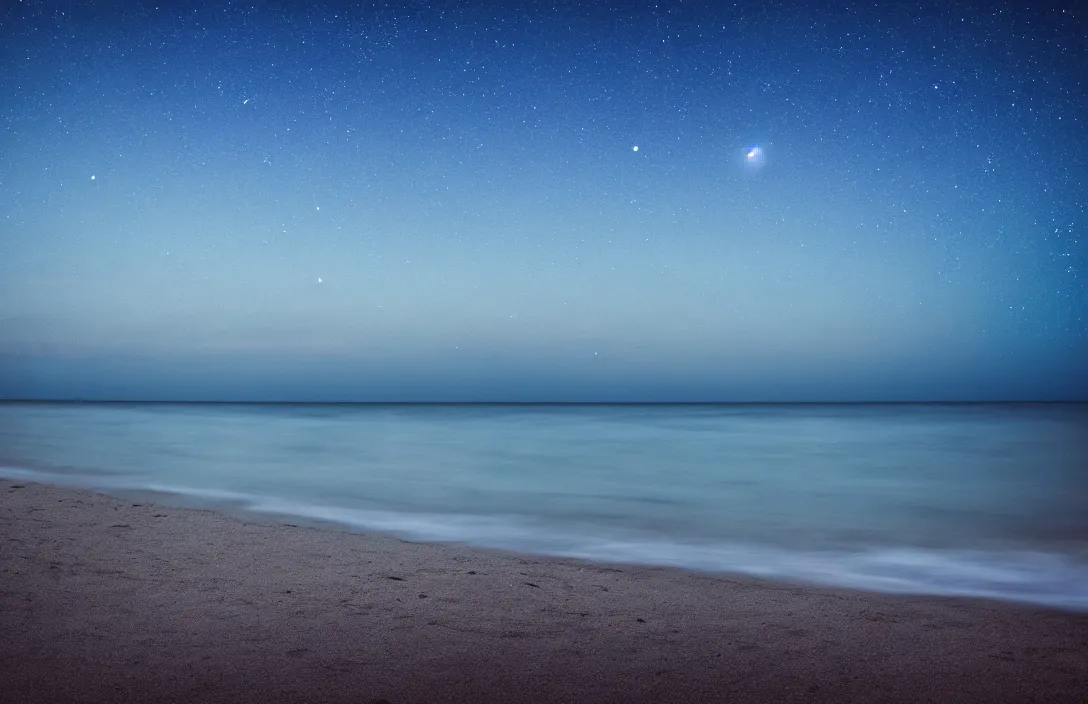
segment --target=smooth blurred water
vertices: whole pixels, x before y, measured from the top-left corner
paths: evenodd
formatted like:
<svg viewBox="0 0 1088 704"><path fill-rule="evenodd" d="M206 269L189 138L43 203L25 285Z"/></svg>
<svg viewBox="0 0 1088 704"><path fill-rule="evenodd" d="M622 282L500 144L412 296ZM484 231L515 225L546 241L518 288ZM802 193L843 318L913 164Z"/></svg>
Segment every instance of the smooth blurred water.
<svg viewBox="0 0 1088 704"><path fill-rule="evenodd" d="M1088 405L781 405L521 406L8 404L0 405L0 474L108 489L151 489L410 536L553 554L746 573L891 591L980 595L1088 609Z"/></svg>

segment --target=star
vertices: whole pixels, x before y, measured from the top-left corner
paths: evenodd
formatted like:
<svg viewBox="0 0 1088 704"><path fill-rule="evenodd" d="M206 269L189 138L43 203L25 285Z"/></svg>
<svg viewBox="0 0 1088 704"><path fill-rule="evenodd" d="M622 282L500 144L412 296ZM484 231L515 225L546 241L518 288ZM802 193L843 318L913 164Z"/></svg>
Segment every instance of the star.
<svg viewBox="0 0 1088 704"><path fill-rule="evenodd" d="M637 145L632 146L632 152L638 152L639 150L639 146Z"/></svg>
<svg viewBox="0 0 1088 704"><path fill-rule="evenodd" d="M749 146L744 153L744 162L749 168L757 169L763 166L765 159L765 153L763 148L757 145Z"/></svg>

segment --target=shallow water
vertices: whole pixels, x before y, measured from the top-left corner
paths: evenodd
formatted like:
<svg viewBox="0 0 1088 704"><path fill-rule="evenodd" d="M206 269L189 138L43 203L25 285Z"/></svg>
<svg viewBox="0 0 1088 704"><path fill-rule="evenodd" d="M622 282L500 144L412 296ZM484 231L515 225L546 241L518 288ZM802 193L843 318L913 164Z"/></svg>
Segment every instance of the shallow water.
<svg viewBox="0 0 1088 704"><path fill-rule="evenodd" d="M671 565L900 592L977 595L1088 610L1088 405L727 405L521 406L38 404L0 403L0 475L108 489L148 489L174 492L214 503L228 501L261 511L332 520L361 529L381 529L410 537L594 559Z"/></svg>

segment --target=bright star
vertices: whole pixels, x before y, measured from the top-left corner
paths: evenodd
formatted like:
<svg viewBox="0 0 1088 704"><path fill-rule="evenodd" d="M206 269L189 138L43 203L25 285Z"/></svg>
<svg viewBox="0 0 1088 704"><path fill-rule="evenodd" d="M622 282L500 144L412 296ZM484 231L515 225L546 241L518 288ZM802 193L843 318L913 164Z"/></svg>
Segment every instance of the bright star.
<svg viewBox="0 0 1088 704"><path fill-rule="evenodd" d="M636 152L639 150L639 146L638 145L635 145L632 147L632 151Z"/></svg>
<svg viewBox="0 0 1088 704"><path fill-rule="evenodd" d="M744 153L744 162L750 169L760 169L763 165L765 161L765 153L763 147L756 145L752 145Z"/></svg>

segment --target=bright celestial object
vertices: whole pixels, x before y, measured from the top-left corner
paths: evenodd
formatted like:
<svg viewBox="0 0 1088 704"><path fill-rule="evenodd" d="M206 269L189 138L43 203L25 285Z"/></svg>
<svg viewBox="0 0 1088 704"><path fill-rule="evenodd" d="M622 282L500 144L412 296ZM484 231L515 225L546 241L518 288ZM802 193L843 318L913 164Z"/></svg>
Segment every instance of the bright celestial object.
<svg viewBox="0 0 1088 704"><path fill-rule="evenodd" d="M765 153L763 147L754 145L747 148L744 154L744 163L749 169L758 170L763 166L765 159Z"/></svg>
<svg viewBox="0 0 1088 704"><path fill-rule="evenodd" d="M631 150L635 152L639 151L639 147L638 145L634 145Z"/></svg>
<svg viewBox="0 0 1088 704"><path fill-rule="evenodd" d="M319 284L323 283L323 279L320 277L317 278L317 283Z"/></svg>

